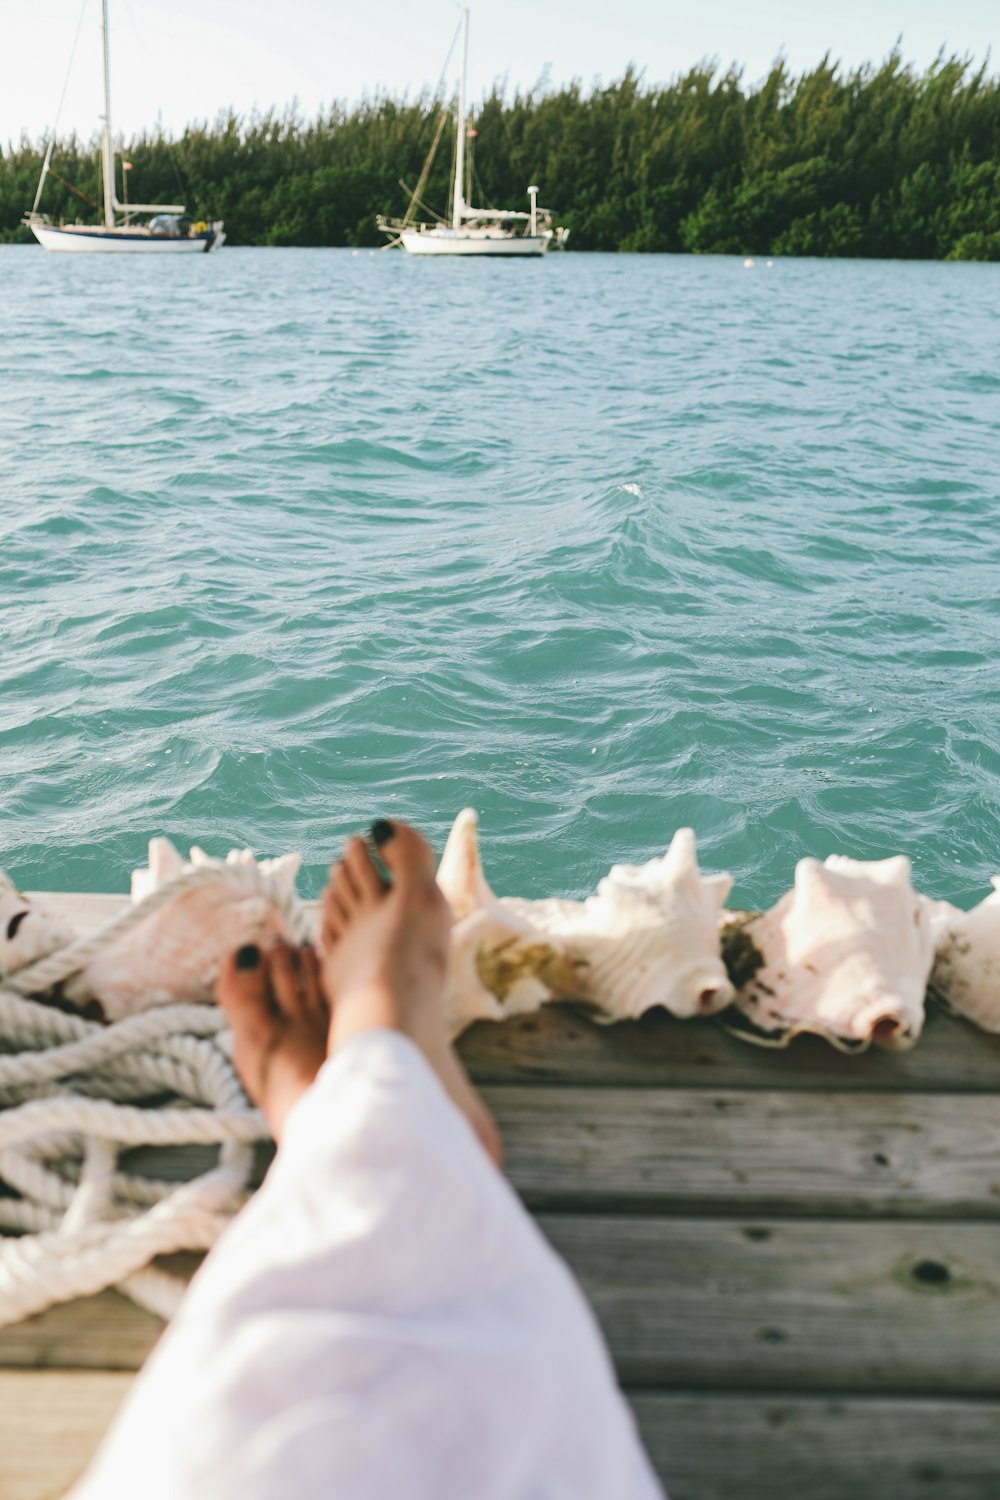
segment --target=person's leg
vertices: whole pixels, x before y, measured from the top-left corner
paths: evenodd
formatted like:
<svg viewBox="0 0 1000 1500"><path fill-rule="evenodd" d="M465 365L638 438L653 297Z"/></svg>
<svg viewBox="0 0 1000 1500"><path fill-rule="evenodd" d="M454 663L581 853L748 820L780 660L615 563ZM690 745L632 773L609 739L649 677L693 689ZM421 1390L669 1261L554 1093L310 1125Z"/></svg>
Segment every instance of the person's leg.
<svg viewBox="0 0 1000 1500"><path fill-rule="evenodd" d="M651 1500L660 1492L639 1444L594 1320L578 1289L481 1147L478 1098L443 1044L442 993L449 914L432 883L431 853L415 833L398 825L383 854L395 877L388 893L355 867L350 884L331 881L323 975L333 1000L329 1027L312 957L284 949L228 970L219 992L233 1023L236 1058L281 1142L264 1186L209 1255L75 1500L113 1500L140 1491L152 1500L316 1500L333 1494L364 1500ZM306 1083L329 1035L335 1045L310 1086Z"/></svg>

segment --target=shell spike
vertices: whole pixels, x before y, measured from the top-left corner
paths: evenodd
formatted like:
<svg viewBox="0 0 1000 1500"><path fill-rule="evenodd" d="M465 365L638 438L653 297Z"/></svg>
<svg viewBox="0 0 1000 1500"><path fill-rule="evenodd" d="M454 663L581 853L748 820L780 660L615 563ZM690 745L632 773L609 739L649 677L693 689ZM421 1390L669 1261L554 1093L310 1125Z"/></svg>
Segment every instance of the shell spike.
<svg viewBox="0 0 1000 1500"><path fill-rule="evenodd" d="M478 816L474 810L467 808L458 814L449 834L437 872L437 882L452 909L455 919L459 920L480 908L496 905L497 899L486 881L482 868L478 844Z"/></svg>
<svg viewBox="0 0 1000 1500"><path fill-rule="evenodd" d="M183 871L185 867L183 858L169 839L165 837L155 837L148 842L148 868L133 870L131 880L131 902L137 904L169 880Z"/></svg>
<svg viewBox="0 0 1000 1500"><path fill-rule="evenodd" d="M721 911L725 904L733 883L732 878L728 873L719 873L712 875L702 875L702 884L706 889L717 908Z"/></svg>
<svg viewBox="0 0 1000 1500"><path fill-rule="evenodd" d="M694 832L689 826L676 830L665 854L663 868L675 876L686 874L692 871L697 872L696 840Z"/></svg>

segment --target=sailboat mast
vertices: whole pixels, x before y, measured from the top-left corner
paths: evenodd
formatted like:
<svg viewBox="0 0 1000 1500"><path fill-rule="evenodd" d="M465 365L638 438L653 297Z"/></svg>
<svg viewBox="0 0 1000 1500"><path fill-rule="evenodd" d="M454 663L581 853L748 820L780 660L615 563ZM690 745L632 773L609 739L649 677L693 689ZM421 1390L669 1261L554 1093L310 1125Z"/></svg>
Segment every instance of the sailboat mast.
<svg viewBox="0 0 1000 1500"><path fill-rule="evenodd" d="M105 226L113 229L115 221L114 208L115 196L114 163L112 154L110 72L108 22L108 0L102 0L102 38L105 111L102 148L104 193L104 208Z"/></svg>
<svg viewBox="0 0 1000 1500"><path fill-rule="evenodd" d="M466 88L468 49L469 8L463 8L462 15L463 32L462 37L462 53L457 124L457 142L453 202L453 229L460 230L463 221L464 197L464 170L467 128L466 119Z"/></svg>

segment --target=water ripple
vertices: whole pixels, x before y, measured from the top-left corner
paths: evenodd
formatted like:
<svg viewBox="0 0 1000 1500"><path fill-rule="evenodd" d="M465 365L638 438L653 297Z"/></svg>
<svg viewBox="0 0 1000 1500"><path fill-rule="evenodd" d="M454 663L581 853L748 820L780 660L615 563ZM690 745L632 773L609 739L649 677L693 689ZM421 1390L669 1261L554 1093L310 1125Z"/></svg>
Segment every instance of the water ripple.
<svg viewBox="0 0 1000 1500"><path fill-rule="evenodd" d="M502 892L583 894L614 860L649 858L681 823L696 827L703 865L736 874L735 901L770 904L803 854L911 855L922 889L969 905L1000 867L1000 589L999 267L801 261L747 273L737 260L564 256L531 266L421 264L401 256L229 250L196 265L167 259L120 266L2 246L6 294L0 312L4 461L0 476L0 863L31 887L119 889L153 832L220 851L237 841L263 852L302 848L312 892L344 835L378 815L412 816L440 840L461 805L480 808L490 877Z"/></svg>

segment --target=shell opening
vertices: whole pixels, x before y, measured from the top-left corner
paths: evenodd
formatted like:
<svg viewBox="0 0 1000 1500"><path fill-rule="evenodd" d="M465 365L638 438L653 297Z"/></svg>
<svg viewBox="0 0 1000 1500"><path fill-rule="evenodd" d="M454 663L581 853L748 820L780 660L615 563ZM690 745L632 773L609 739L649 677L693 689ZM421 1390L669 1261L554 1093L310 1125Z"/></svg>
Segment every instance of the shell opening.
<svg viewBox="0 0 1000 1500"><path fill-rule="evenodd" d="M871 1038L875 1045L887 1048L897 1047L905 1043L909 1036L909 1028L898 1016L879 1016L873 1023L871 1029Z"/></svg>
<svg viewBox="0 0 1000 1500"><path fill-rule="evenodd" d="M14 940L21 924L29 914L26 909L13 915L7 924L6 935L8 941Z"/></svg>

